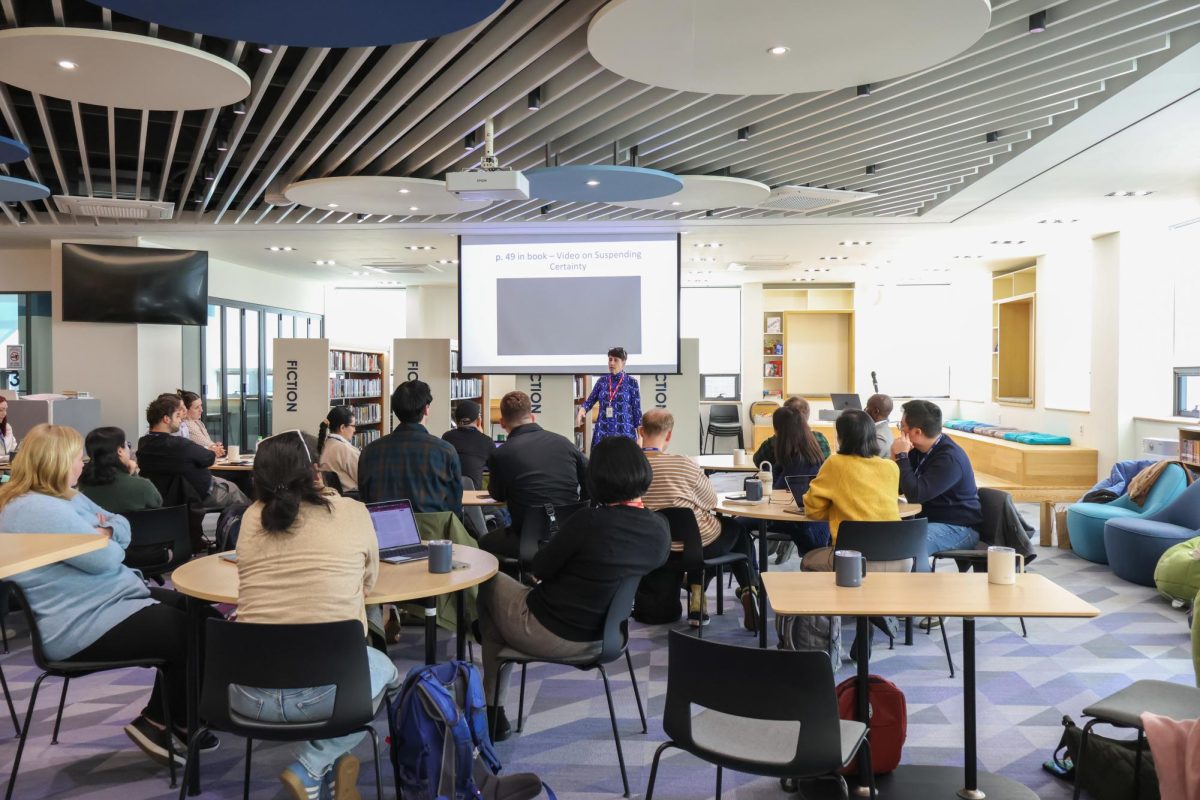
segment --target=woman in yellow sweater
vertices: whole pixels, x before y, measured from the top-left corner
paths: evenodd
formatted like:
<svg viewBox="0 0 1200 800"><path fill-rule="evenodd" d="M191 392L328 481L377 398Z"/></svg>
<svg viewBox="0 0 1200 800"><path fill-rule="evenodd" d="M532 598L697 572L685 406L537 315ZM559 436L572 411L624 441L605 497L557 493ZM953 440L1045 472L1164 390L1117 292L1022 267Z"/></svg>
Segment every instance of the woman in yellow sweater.
<svg viewBox="0 0 1200 800"><path fill-rule="evenodd" d="M834 546L811 550L803 557L802 570L829 571L833 570L833 555L840 523L845 520L862 521L899 521L899 469L893 460L880 458L874 423L864 411L847 410L837 419L836 428L839 443L838 452L827 459L803 496L804 512L809 519L829 521Z"/></svg>

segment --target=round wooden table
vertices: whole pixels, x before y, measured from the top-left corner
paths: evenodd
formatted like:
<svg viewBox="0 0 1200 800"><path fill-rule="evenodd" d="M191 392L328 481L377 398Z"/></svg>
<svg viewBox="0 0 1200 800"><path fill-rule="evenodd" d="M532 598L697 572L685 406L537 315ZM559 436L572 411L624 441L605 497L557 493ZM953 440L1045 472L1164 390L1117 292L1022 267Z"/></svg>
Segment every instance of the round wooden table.
<svg viewBox="0 0 1200 800"><path fill-rule="evenodd" d="M730 495L741 496L742 492L718 493L718 502L714 509L717 514L733 517L743 517L758 520L758 546L760 579L759 598L759 631L760 647L767 647L766 614L767 600L765 586L761 584L761 576L768 571L768 557L767 550L768 526L770 522L785 522L796 523L810 521L803 513L803 507L796 505L790 492L784 489L778 489L759 502L750 502L729 500ZM919 514L922 506L898 500L900 516L905 519Z"/></svg>
<svg viewBox="0 0 1200 800"><path fill-rule="evenodd" d="M462 498L462 503L464 507L478 506L480 507L499 506L505 503L489 495L488 491L484 490L464 490Z"/></svg>
<svg viewBox="0 0 1200 800"><path fill-rule="evenodd" d="M734 456L730 454L710 454L695 457L696 462L701 466L705 473L726 472L757 473L760 467L748 459L746 463L739 465L734 463Z"/></svg>

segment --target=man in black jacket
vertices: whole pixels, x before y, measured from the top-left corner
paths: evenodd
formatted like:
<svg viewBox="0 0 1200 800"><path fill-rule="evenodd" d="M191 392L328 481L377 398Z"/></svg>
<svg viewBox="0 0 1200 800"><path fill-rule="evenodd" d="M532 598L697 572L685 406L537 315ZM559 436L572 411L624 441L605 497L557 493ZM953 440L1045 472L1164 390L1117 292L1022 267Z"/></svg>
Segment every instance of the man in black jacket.
<svg viewBox="0 0 1200 800"><path fill-rule="evenodd" d="M457 452L461 463L462 477L471 479L474 489L483 489L482 474L485 465L495 448L492 438L481 431L481 407L471 400L460 400L455 408L454 419L456 427L444 433L441 438L452 445Z"/></svg>
<svg viewBox="0 0 1200 800"><path fill-rule="evenodd" d="M185 411L183 402L177 394L163 394L150 403L145 412L150 431L138 440L137 458L141 474L153 482L169 503L184 498L168 499L171 481L181 477L197 499L194 508L212 511L249 504L249 500L236 485L211 473L210 469L216 458L214 452L178 435Z"/></svg>
<svg viewBox="0 0 1200 800"><path fill-rule="evenodd" d="M543 429L535 421L529 396L523 392L516 391L505 394L500 403L501 425L508 434L507 442L493 451L488 460L489 481L488 490L492 497L507 503L513 521L511 526L491 532L480 540L481 548L499 556L514 558L519 555L519 534L527 508L546 504L563 505L586 499L586 477L587 459L571 441L560 435Z"/></svg>

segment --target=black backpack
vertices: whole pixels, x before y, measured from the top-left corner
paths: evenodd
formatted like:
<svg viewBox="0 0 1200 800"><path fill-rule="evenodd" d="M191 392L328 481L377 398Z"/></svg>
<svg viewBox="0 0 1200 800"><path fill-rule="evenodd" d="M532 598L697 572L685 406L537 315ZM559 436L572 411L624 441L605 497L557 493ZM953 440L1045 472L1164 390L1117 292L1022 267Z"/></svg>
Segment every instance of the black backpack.
<svg viewBox="0 0 1200 800"><path fill-rule="evenodd" d="M1126 800L1134 797L1134 780L1137 744L1136 740L1119 740L1099 735L1093 731L1089 733L1086 757L1081 771L1076 768L1082 736L1082 731L1068 714L1062 720L1065 730L1051 760L1044 763L1043 768L1055 776L1068 781L1079 781L1083 790L1096 800ZM1160 793L1153 758L1148 744L1143 743L1141 756L1138 800L1160 800Z"/></svg>

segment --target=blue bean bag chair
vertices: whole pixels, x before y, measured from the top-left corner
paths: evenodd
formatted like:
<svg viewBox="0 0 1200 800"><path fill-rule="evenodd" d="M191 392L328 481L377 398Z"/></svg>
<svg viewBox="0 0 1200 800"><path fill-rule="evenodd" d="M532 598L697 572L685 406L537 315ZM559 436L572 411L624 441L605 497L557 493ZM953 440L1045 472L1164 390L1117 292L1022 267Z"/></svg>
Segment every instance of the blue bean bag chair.
<svg viewBox="0 0 1200 800"><path fill-rule="evenodd" d="M1195 483L1188 487L1169 504L1156 512L1145 514L1139 518L1117 518L1108 520L1104 527L1104 542L1110 565L1117 576L1125 580L1145 586L1154 586L1155 569L1163 555L1175 545L1195 537L1200 526L1200 483Z"/></svg>
<svg viewBox="0 0 1200 800"><path fill-rule="evenodd" d="M1068 506L1067 521L1072 550L1086 560L1104 564L1110 563L1105 551L1104 526L1107 521L1119 518L1136 518L1155 513L1165 507L1184 491L1187 486L1187 478L1183 466L1173 463L1167 467L1156 482L1142 506L1137 506L1126 494L1107 504L1091 503L1078 503Z"/></svg>

